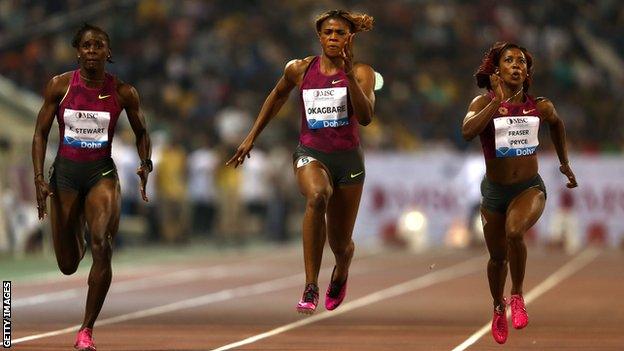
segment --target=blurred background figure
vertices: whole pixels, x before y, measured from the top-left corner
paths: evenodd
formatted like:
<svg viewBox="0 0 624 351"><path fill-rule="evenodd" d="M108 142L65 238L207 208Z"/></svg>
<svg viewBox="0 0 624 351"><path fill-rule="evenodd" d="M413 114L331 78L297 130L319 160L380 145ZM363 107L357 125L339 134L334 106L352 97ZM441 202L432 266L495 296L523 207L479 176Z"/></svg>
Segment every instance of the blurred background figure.
<svg viewBox="0 0 624 351"><path fill-rule="evenodd" d="M478 145L464 142L457 128L467 104L477 92L472 75L486 48L497 40L518 42L535 54L534 93L550 97L565 123L570 152L580 185L573 197L578 234L572 234L582 248L588 240L588 231L602 232L606 245L616 246L624 242L624 209L620 200L624 195L624 128L619 127L624 114L624 41L620 32L624 25L624 9L618 1L581 2L505 1L375 1L371 0L215 1L188 0L180 2L153 0L107 1L66 0L21 2L0 0L0 139L5 140L0 147L0 251L9 253L40 249L41 224L30 228L34 191L20 184L20 172L31 174L30 162L19 155L30 147L30 138L44 85L53 75L76 66L72 48L67 45L76 29L85 21L109 29L115 57L108 69L138 89L151 130L155 181L161 168L173 166L158 159L164 150L163 134L177 139L175 178L169 183L148 182L149 203L136 205L135 184L124 184L123 172L131 173L130 166L124 172L124 148L135 146L120 130L113 149L122 181L124 213L119 236L129 247L138 243L188 239L194 241L247 236L279 241L298 239L303 206L292 176L290 155L299 134L298 101L294 97L285 104L263 136L261 147L266 154L261 190L240 181L241 175L222 166L252 122L252 117L280 75L286 59L319 52L312 17L326 8L346 8L375 16L376 30L356 39L355 57L372 65L383 77L385 85L378 91L374 122L362 129L361 142L366 156L367 180L353 237L359 244L379 245L382 228L398 228L402 215L417 207L427 219L428 245L444 245L449 228L460 234L472 227L467 223L470 195L453 183L468 158L479 153ZM551 241L553 215L562 210L559 192L554 185L560 181L550 142L544 142L540 154L540 173L551 190L542 219L535 230L537 244ZM185 230L166 229L159 214L165 204L186 214L171 220ZM57 136L52 131L46 168L51 163ZM161 186L178 189L162 197Z"/></svg>
<svg viewBox="0 0 624 351"><path fill-rule="evenodd" d="M212 236L213 226L216 210L216 194L215 173L219 161L218 156L210 142L211 140L207 133L203 133L196 137L195 146L194 150L189 154L187 163L188 181L187 193L189 198L192 210L192 218L191 233L195 236L207 238Z"/></svg>
<svg viewBox="0 0 624 351"><path fill-rule="evenodd" d="M550 230L550 243L553 248L563 248L568 254L573 254L581 248L581 235L579 225L579 221L574 210L574 196L568 192L561 192L558 201L559 201L559 205L552 217L549 228Z"/></svg>
<svg viewBox="0 0 624 351"><path fill-rule="evenodd" d="M163 148L159 165L159 171L155 178L157 185L157 189L159 196L159 215L161 232L163 241L167 243L181 243L189 239L189 216L187 196L187 170L186 163L187 159L186 152L183 147L182 139L176 135L167 138Z"/></svg>

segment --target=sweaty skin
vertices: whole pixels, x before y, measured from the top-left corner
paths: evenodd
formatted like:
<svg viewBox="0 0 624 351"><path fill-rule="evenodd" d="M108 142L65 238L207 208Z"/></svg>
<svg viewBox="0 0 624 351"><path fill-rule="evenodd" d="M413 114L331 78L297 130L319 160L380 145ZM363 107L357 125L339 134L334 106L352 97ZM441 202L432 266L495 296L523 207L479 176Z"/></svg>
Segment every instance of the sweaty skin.
<svg viewBox="0 0 624 351"><path fill-rule="evenodd" d="M121 196L118 179L102 178L83 198L73 190L51 188L43 176L44 159L49 133L58 107L69 88L72 72L66 72L51 79L44 90L44 102L38 114L32 146L32 153L39 218L43 219L47 214L46 198L50 195L52 234L55 253L60 270L67 275L75 273L85 252L84 229L86 224L89 228L93 261L88 280L89 287L84 320L81 328L92 328L102 306L111 281L112 271L111 266L112 246L119 224ZM91 30L84 33L77 50L81 78L88 87L97 88L104 84L105 76L104 66L111 53L105 36L101 32ZM136 89L130 85L118 80L116 87L117 100L126 111L130 124L135 134L138 154L142 160L151 158L151 145ZM144 201L148 200L145 191L149 170L145 167L139 167L136 172L141 181L141 194Z"/></svg>
<svg viewBox="0 0 624 351"><path fill-rule="evenodd" d="M511 271L512 285L511 294L522 294L527 254L523 238L526 231L534 225L542 214L545 204L545 194L536 188L530 188L515 197L504 214L481 208L484 226L484 233L490 257L487 268L489 284L494 306L504 305L503 296L508 263ZM471 103L462 125L462 135L467 140L471 140L480 134L490 122L503 101L518 104L523 102L524 96L522 92L524 82L528 75L527 61L523 51L517 48L509 48L503 52L498 63L498 72L489 76L494 97L484 94L475 97ZM500 184L514 184L531 179L538 174L537 156L533 154L527 156L486 159L486 176L490 181ZM577 183L568 161L564 124L557 114L552 102L545 98L537 98L537 109L540 122L545 122L549 127L551 139L554 145L561 165L560 170L568 179L567 188L576 188Z"/></svg>
<svg viewBox="0 0 624 351"><path fill-rule="evenodd" d="M306 283L317 283L321 262L323 248L327 236L336 260L336 268L332 281L343 282L347 277L348 270L354 251L354 244L351 237L358 210L363 184L333 187L327 170L318 162L311 162L304 167L294 168L300 191L306 198L306 208L303 223L303 239ZM340 70L344 70L348 80L348 92L355 116L361 125L368 125L373 118L375 101L374 88L375 79L373 70L369 65L353 62L353 41L355 33L351 33L348 22L341 18L330 18L324 21L318 34L323 53L320 59L321 72L328 76L335 74ZM289 93L296 87L300 86L303 80L305 71L314 57L310 56L303 59L296 59L289 62L284 69L284 73L265 101L251 130L227 164L233 164L235 168L244 162L245 157L249 157L255 140L268 123L277 113L288 98Z"/></svg>

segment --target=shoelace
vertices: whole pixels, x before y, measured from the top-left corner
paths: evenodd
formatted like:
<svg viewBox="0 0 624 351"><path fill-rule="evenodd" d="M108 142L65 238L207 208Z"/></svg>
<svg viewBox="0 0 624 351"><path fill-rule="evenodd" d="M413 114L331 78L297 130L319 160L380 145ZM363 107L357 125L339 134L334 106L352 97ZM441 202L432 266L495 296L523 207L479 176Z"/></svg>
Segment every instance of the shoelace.
<svg viewBox="0 0 624 351"><path fill-rule="evenodd" d="M315 302L318 298L318 289L315 285L311 284L309 284L306 288L304 294L304 299L302 299L306 302Z"/></svg>
<svg viewBox="0 0 624 351"><path fill-rule="evenodd" d="M328 295L333 298L337 298L339 295L343 285L344 284L340 284L332 282L330 284Z"/></svg>

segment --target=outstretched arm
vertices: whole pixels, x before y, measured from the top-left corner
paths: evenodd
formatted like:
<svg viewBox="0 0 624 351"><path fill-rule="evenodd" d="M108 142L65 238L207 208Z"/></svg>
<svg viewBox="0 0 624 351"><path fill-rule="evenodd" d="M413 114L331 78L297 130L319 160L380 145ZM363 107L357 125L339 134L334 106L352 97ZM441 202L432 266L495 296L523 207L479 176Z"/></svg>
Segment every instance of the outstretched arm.
<svg viewBox="0 0 624 351"><path fill-rule="evenodd" d="M303 75L310 61L305 59L303 60L292 60L286 65L283 76L279 80L264 102L252 128L237 150L233 157L226 162L226 165L234 164L235 169L244 162L245 157L250 157L250 152L254 145L256 139L269 122L279 111L288 98L289 94L299 81Z"/></svg>
<svg viewBox="0 0 624 351"><path fill-rule="evenodd" d="M122 103L128 117L132 129L135 135L137 150L141 163L137 170L137 174L140 178L141 182L140 189L143 200L147 202L148 200L146 193L146 186L149 174L152 170L151 155L151 141L146 126L145 118L140 106L140 100L137 90L132 86L128 84L122 83L118 90Z"/></svg>
<svg viewBox="0 0 624 351"><path fill-rule="evenodd" d="M49 133L54 119L58 104L67 88L68 81L65 76L60 75L52 78L48 83L44 92L44 102L38 114L32 144L32 157L37 201L38 215L39 219L43 219L47 214L47 210L46 201L47 197L53 195L49 188L49 186L44 177L43 170Z"/></svg>
<svg viewBox="0 0 624 351"><path fill-rule="evenodd" d="M577 182L569 164L566 141L565 128L563 121L558 115L551 101L542 97L537 104L537 108L543 120L547 122L549 126L550 136L555 147L560 164L560 170L568 179L567 188L573 188L578 186Z"/></svg>

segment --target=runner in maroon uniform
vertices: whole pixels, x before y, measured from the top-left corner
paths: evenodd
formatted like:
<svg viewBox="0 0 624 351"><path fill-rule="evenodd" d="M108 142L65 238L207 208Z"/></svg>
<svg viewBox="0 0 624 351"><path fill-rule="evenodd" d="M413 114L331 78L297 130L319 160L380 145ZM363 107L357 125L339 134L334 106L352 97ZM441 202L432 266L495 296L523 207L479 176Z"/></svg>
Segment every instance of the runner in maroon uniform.
<svg viewBox="0 0 624 351"><path fill-rule="evenodd" d="M325 304L327 309L334 310L345 297L349 266L354 252L354 244L351 238L360 200L364 178L364 162L359 145L358 124L369 125L374 113L374 71L369 65L353 62L353 41L355 33L372 29L373 18L367 15L335 10L321 14L316 20L316 27L322 49L322 55L293 60L286 65L283 75L264 103L253 127L228 164L240 165L249 154L259 134L286 101L291 90L298 85L301 99L301 134L298 146L293 156L293 163L300 190L306 198L306 209L303 224L303 238L306 284L302 298L297 307L298 312L313 314L318 302L318 276L326 237L335 256L336 263L326 294Z"/></svg>
<svg viewBox="0 0 624 351"><path fill-rule="evenodd" d="M462 125L462 132L465 139L470 140L479 135L481 140L486 166L486 174L481 185L482 198L481 211L485 237L490 257L487 268L489 284L494 305L492 332L494 339L501 344L507 340L508 330L505 312L506 302L503 296L508 263L511 271L512 285L510 301L513 326L517 329L523 328L529 323L523 298L522 286L525 272L527 252L523 237L527 230L535 224L541 215L545 205L546 189L539 174L536 154L539 126L542 121L546 122L561 165L560 170L568 179L567 188L575 188L577 183L568 161L564 124L557 114L551 101L542 97L535 99L527 93L531 83L532 57L526 49L510 43L496 43L486 54L476 76L478 87L487 89L488 93L477 96L470 105Z"/></svg>
<svg viewBox="0 0 624 351"><path fill-rule="evenodd" d="M51 210L50 215L55 253L60 270L67 275L75 272L86 250L84 235L85 223L89 229L93 262L88 280L89 286L84 320L77 336L75 347L82 350L96 350L92 335L92 328L104 302L111 280L112 272L111 268L112 244L118 228L120 212L120 188L115 165L111 157L111 146L116 123L121 110L125 109L136 138L137 150L142 161L137 171L141 181L141 192L143 199L147 201L145 189L149 173L152 169L150 140L135 88L120 81L105 71L105 62L112 62L109 37L102 29L86 24L76 33L72 44L77 50L79 69L53 77L45 88L43 105L38 115L33 141L32 154L39 215L40 220L47 214L46 197L51 196ZM50 172L49 186L45 179L43 171L48 136L55 116L58 120L60 137L58 153Z"/></svg>

